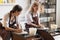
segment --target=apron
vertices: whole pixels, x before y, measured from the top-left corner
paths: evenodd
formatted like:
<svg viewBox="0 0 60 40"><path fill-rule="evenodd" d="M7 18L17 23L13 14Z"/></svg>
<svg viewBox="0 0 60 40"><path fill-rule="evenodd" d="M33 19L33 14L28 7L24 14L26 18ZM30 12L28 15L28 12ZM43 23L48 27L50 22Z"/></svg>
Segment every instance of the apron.
<svg viewBox="0 0 60 40"><path fill-rule="evenodd" d="M12 40L15 40L13 39L14 36L13 36L13 34L12 34L13 31L7 31L7 30L5 30L5 28L3 27L2 23L0 23L0 36L2 37L3 40L10 40L10 38L12 38ZM15 18L15 21L11 23L11 21L9 17L9 27L14 28L14 29L17 29L18 27L17 28L18 24L16 23L16 17L14 17ZM22 36L21 37L20 36L18 37L19 40L19 37L22 38ZM23 37L24 38L24 37ZM16 40L16 39L15 39ZM26 40L26 39L25 39Z"/></svg>
<svg viewBox="0 0 60 40"><path fill-rule="evenodd" d="M38 24L38 16L33 17L33 14L31 13L33 21L32 23L36 24L37 26ZM30 25L26 23L25 25L26 29L33 27L36 28L35 26L31 25Z"/></svg>
<svg viewBox="0 0 60 40"><path fill-rule="evenodd" d="M11 21L10 17L9 20L9 27L16 29L18 28L18 26L16 22L16 17L14 15L14 22L13 20ZM11 37L12 39L13 40L13 37L12 32L14 31L9 31L9 34L7 39L10 40Z"/></svg>
<svg viewBox="0 0 60 40"><path fill-rule="evenodd" d="M5 29L2 24L1 22L0 25L0 35L2 38L2 40L9 40L8 34L10 37L10 33L7 31Z"/></svg>
<svg viewBox="0 0 60 40"><path fill-rule="evenodd" d="M1 29L0 30L1 30L0 33L2 34L0 34L3 39L4 40L10 40L11 37L12 39L13 40L13 37L12 32L14 31L10 32L12 31L7 31L3 28ZM16 24L16 17L14 17L15 19L15 21L11 23L10 17L9 20L9 27L14 28L15 29L19 27L15 26Z"/></svg>
<svg viewBox="0 0 60 40"><path fill-rule="evenodd" d="M18 25L16 22L16 17L14 15L14 22L13 20L11 21L9 17L9 27L16 29L19 27L17 27Z"/></svg>
<svg viewBox="0 0 60 40"><path fill-rule="evenodd" d="M40 37L42 38L38 40L54 40L54 38L47 32L46 31L37 29L37 34L39 35L35 37ZM31 22L35 24L38 25L38 16L33 17L33 14L31 14L33 19L33 22ZM33 25L30 25L26 23L25 27L26 27L27 30L30 30L27 28L34 27ZM36 28L37 27L35 27L35 28ZM46 36L47 36L47 37L46 38Z"/></svg>

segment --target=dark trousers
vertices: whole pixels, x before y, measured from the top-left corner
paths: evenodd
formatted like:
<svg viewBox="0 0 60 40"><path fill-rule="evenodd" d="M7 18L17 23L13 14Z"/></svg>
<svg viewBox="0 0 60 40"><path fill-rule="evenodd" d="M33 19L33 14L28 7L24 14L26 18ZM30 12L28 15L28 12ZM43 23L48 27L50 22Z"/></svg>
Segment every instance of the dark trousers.
<svg viewBox="0 0 60 40"><path fill-rule="evenodd" d="M36 37L40 37L43 38L38 40L54 40L54 39L49 33L44 30L37 29L37 32L38 36ZM28 32L29 32L29 28L31 27L35 27L34 26L26 24L25 26Z"/></svg>
<svg viewBox="0 0 60 40"><path fill-rule="evenodd" d="M42 38L38 40L54 40L54 38L49 34L51 33L46 32L48 31L42 30L37 29L37 34L39 35L34 36L38 38L40 37ZM26 30L29 32L29 29Z"/></svg>
<svg viewBox="0 0 60 40"><path fill-rule="evenodd" d="M1 36L3 40L10 40L10 38L12 38L11 32L7 31L4 29L0 29L0 36Z"/></svg>
<svg viewBox="0 0 60 40"><path fill-rule="evenodd" d="M49 33L44 30L37 30L37 32L43 39L44 40L54 40L54 39Z"/></svg>

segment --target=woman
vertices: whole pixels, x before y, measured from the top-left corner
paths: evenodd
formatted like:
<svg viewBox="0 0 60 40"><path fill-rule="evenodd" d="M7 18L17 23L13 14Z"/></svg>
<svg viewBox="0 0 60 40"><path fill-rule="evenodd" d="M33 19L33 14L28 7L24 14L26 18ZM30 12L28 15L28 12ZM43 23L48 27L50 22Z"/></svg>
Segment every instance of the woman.
<svg viewBox="0 0 60 40"><path fill-rule="evenodd" d="M41 24L40 23L39 17L40 19L39 15L40 17L40 13L38 13L38 3L35 2L35 4L34 2L29 12L27 13L26 18L26 25L28 26L25 26L29 28L30 27L45 27Z"/></svg>
<svg viewBox="0 0 60 40"><path fill-rule="evenodd" d="M6 37L5 37L6 40L10 40L11 37L12 37L12 32L18 32L19 33L23 31L19 27L21 27L21 25L20 24L18 24L18 19L17 19L22 10L21 6L18 5L15 5L11 11L8 14L5 15L3 19L3 25L5 29L6 30L8 31L8 34L6 35ZM20 26L19 25L20 25Z"/></svg>
<svg viewBox="0 0 60 40"><path fill-rule="evenodd" d="M27 30L32 27L35 28L43 28L45 27L41 24L40 23L38 10L39 4L35 2L32 4L31 10L27 13L26 18L26 25L25 25ZM39 37L40 35L42 38L42 40L54 40L51 35L47 32L42 30L37 29L37 33ZM46 37L48 34L48 38ZM41 40L40 38L39 40Z"/></svg>

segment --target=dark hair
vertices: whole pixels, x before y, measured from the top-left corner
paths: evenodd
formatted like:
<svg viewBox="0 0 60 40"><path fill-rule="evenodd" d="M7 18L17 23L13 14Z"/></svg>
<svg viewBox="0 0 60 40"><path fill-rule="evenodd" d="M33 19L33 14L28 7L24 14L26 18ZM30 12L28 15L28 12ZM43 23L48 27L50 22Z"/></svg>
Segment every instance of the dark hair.
<svg viewBox="0 0 60 40"><path fill-rule="evenodd" d="M10 17L11 19L11 15L15 12L18 11L18 12L22 11L22 7L18 5L15 5L11 11L10 12Z"/></svg>
<svg viewBox="0 0 60 40"><path fill-rule="evenodd" d="M22 11L22 7L18 5L17 6L16 4L10 12L11 13L13 13L17 11L20 12L18 11Z"/></svg>

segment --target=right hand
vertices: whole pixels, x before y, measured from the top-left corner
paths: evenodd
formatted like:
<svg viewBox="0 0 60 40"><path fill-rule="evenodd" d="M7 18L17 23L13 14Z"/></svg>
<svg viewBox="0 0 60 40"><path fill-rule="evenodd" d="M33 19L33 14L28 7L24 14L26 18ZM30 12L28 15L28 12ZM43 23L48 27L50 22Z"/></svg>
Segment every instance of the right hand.
<svg viewBox="0 0 60 40"><path fill-rule="evenodd" d="M41 26L37 25L36 26L37 28L41 28Z"/></svg>
<svg viewBox="0 0 60 40"><path fill-rule="evenodd" d="M39 28L44 28L46 26L42 25L38 25Z"/></svg>
<svg viewBox="0 0 60 40"><path fill-rule="evenodd" d="M21 33L22 31L22 29L15 29L16 34L17 33Z"/></svg>

